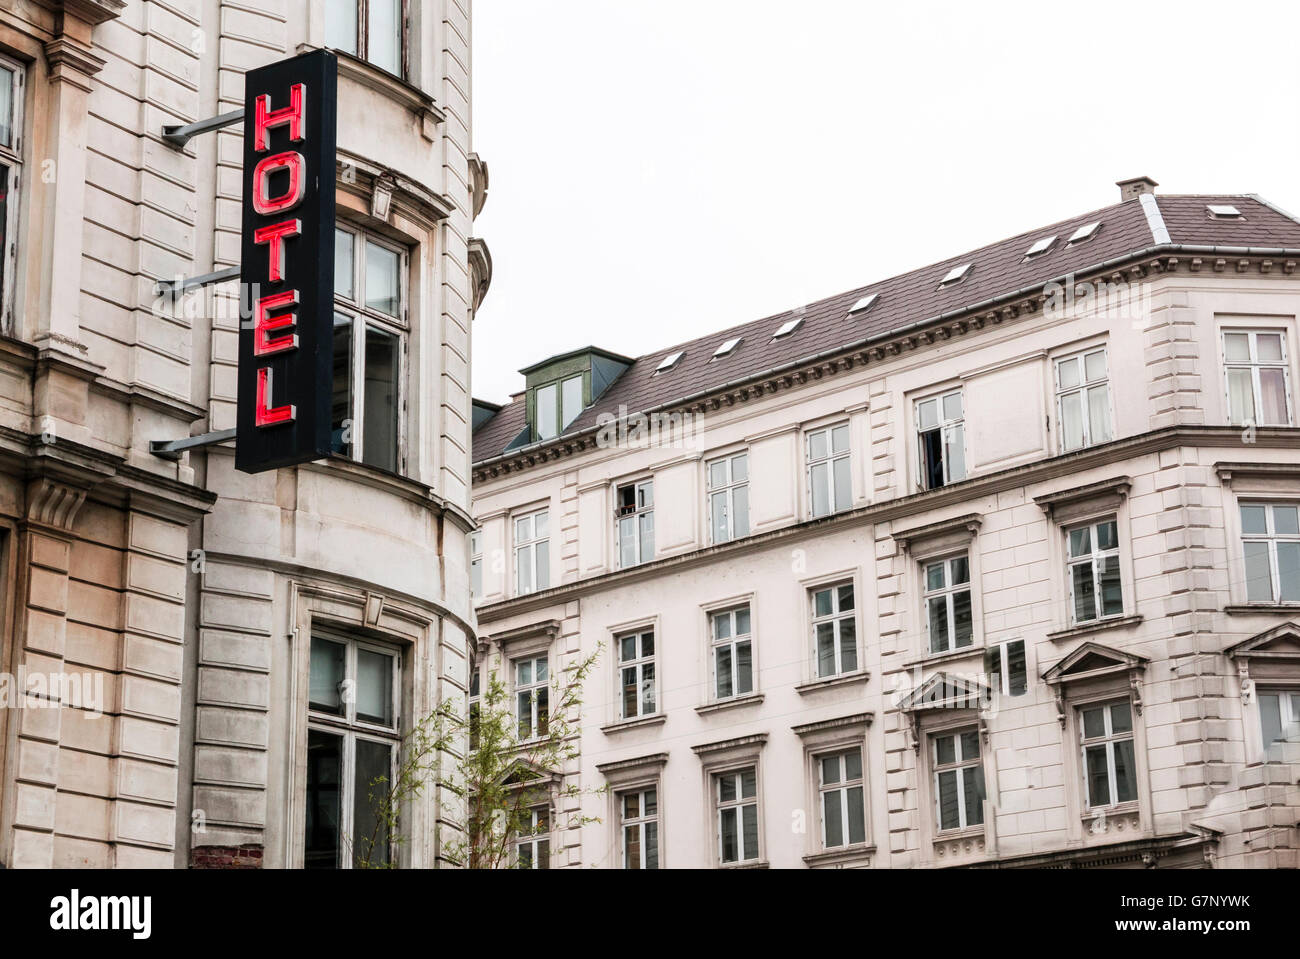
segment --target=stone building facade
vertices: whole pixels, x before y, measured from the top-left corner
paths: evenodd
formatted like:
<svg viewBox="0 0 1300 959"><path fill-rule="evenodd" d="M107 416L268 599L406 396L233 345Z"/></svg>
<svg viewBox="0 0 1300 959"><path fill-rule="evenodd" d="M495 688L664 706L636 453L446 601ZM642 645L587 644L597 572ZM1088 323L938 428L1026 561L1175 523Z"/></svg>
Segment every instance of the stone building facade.
<svg viewBox="0 0 1300 959"><path fill-rule="evenodd" d="M1164 196L1145 178L1121 183L1121 202L812 305L635 358L592 347L527 368L525 390L502 408L479 403L473 453L480 668L532 699L539 659L555 674L592 655L599 657L580 717L579 757L555 773L576 789L545 808L550 867L1158 867L1300 866L1300 526L1300 412L1297 407L1300 222L1255 196Z"/></svg>
<svg viewBox="0 0 1300 959"><path fill-rule="evenodd" d="M23 707L0 710L0 863L7 867L346 866L365 823L357 783L392 762L400 735L441 701L464 699L475 627L468 591L470 322L491 278L491 258L472 226L486 196L487 172L471 145L469 0L33 0L0 4L0 172L5 176L0 369L0 664L11 686L25 676ZM322 46L339 56L335 357L335 456L315 463L253 475L236 472L231 442L196 447L169 459L151 453L151 443L228 430L235 423L239 288L226 280L171 294L158 286L239 266L242 129L238 124L176 143L163 130L242 109L244 71ZM454 798L435 788L407 811L408 840L392 848L405 866L435 866L459 820Z"/></svg>

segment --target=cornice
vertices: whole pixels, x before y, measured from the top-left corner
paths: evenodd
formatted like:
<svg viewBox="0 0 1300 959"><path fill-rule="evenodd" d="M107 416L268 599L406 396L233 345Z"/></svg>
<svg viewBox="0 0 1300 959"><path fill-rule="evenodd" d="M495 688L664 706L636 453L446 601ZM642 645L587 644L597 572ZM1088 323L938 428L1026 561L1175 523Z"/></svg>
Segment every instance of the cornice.
<svg viewBox="0 0 1300 959"><path fill-rule="evenodd" d="M119 17L126 7L126 0L32 0L38 5L56 13L69 14L82 21L93 26Z"/></svg>
<svg viewBox="0 0 1300 959"><path fill-rule="evenodd" d="M1070 280L1076 283L1091 279L1133 283L1154 277L1179 274L1226 273L1295 274L1300 260L1300 249L1211 247L1165 244L1130 253L1052 280L916 322L908 326L834 348L743 379L721 385L638 413L642 415L695 412L704 413L740 404L858 368L888 361L915 350L1039 314L1048 298L1046 287ZM574 434L493 457L473 465L472 481L481 482L578 454L597 447L597 437L603 427L596 425Z"/></svg>
<svg viewBox="0 0 1300 959"><path fill-rule="evenodd" d="M937 537L956 532L965 532L973 536L977 533L982 522L982 515L978 513L969 513L957 517L891 533L891 537L899 544L900 548L906 550L910 544L920 540Z"/></svg>

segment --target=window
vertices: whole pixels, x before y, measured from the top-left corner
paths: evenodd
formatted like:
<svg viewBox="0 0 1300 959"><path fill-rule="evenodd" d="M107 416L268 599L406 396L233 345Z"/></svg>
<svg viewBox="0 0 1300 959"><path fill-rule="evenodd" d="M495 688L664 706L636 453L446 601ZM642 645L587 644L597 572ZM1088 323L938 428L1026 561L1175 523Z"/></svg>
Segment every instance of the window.
<svg viewBox="0 0 1300 959"><path fill-rule="evenodd" d="M861 298L849 309L849 316L856 316L867 313L879 298L879 293L872 293Z"/></svg>
<svg viewBox="0 0 1300 959"><path fill-rule="evenodd" d="M992 645L988 651L986 671L990 679L990 687L1005 696L1016 697L1027 692L1028 678L1025 645L1023 639Z"/></svg>
<svg viewBox="0 0 1300 959"><path fill-rule="evenodd" d="M1069 588L1073 621L1078 625L1106 617L1123 615L1123 604L1116 520L1111 519L1066 531Z"/></svg>
<svg viewBox="0 0 1300 959"><path fill-rule="evenodd" d="M469 749L474 750L478 748L479 738L481 707L481 666L475 666L471 674L468 701L468 725Z"/></svg>
<svg viewBox="0 0 1300 959"><path fill-rule="evenodd" d="M852 499L849 427L847 423L808 432L807 439L809 499L813 519L850 508Z"/></svg>
<svg viewBox="0 0 1300 959"><path fill-rule="evenodd" d="M514 842L516 867L522 869L548 869L550 860L550 813L548 807L540 806L531 808L522 814L521 829Z"/></svg>
<svg viewBox="0 0 1300 959"><path fill-rule="evenodd" d="M1257 694L1263 745L1266 750L1275 742L1287 739L1295 739L1300 732L1300 690L1260 690Z"/></svg>
<svg viewBox="0 0 1300 959"><path fill-rule="evenodd" d="M306 868L349 868L360 865L389 865L392 838L387 833L378 798L387 787L377 781L391 782L400 741L397 699L399 658L396 652L380 645L313 635L310 645L304 861Z"/></svg>
<svg viewBox="0 0 1300 959"><path fill-rule="evenodd" d="M1084 242L1094 237L1102 225L1100 221L1097 221L1080 226L1068 239L1067 245L1071 245Z"/></svg>
<svg viewBox="0 0 1300 959"><path fill-rule="evenodd" d="M924 598L930 653L940 653L970 646L973 642L973 622L969 564L967 556L963 555L924 564Z"/></svg>
<svg viewBox="0 0 1300 959"><path fill-rule="evenodd" d="M674 368L683 356L685 351L679 350L666 355L660 362L652 375L668 372Z"/></svg>
<svg viewBox="0 0 1300 959"><path fill-rule="evenodd" d="M621 486L617 490L616 520L620 568L626 569L652 560L654 556L654 508L653 479Z"/></svg>
<svg viewBox="0 0 1300 959"><path fill-rule="evenodd" d="M757 775L755 766L715 775L715 793L720 863L725 865L759 859L758 801L757 796Z"/></svg>
<svg viewBox="0 0 1300 959"><path fill-rule="evenodd" d="M773 339L778 339L789 335L796 331L803 323L803 317L797 317L797 318L789 320L784 323L777 329L773 335Z"/></svg>
<svg viewBox="0 0 1300 959"><path fill-rule="evenodd" d="M623 865L625 869L659 869L658 844L658 818L657 789L649 788L640 791L621 793L619 799L622 821L622 845Z"/></svg>
<svg viewBox="0 0 1300 959"><path fill-rule="evenodd" d="M741 342L741 338L733 338L725 341L715 350L712 359L719 359L727 356L734 352Z"/></svg>
<svg viewBox="0 0 1300 959"><path fill-rule="evenodd" d="M749 535L748 480L748 466L747 453L740 453L716 460L708 464L709 509L713 543L718 544Z"/></svg>
<svg viewBox="0 0 1300 959"><path fill-rule="evenodd" d="M470 582L471 598L477 599L482 596L482 562L481 531L475 530L470 533L469 539L470 561Z"/></svg>
<svg viewBox="0 0 1300 959"><path fill-rule="evenodd" d="M1081 722L1083 765L1085 771L1087 804L1090 809L1134 801L1137 797L1131 706L1128 700L1116 702L1082 708L1079 712Z"/></svg>
<svg viewBox="0 0 1300 959"><path fill-rule="evenodd" d="M949 393L919 401L915 404L919 446L919 460L921 471L920 487L925 490L936 489L961 480L966 477L965 464L963 404L961 389Z"/></svg>
<svg viewBox="0 0 1300 959"><path fill-rule="evenodd" d="M535 391L535 419L538 439L543 441L555 438L572 424L584 410L584 376L580 374L538 387Z"/></svg>
<svg viewBox="0 0 1300 959"><path fill-rule="evenodd" d="M1061 451L1066 452L1106 442L1112 438L1106 352L1104 348L1057 360L1056 365L1057 399L1061 438Z"/></svg>
<svg viewBox="0 0 1300 959"><path fill-rule="evenodd" d="M1248 602L1277 603L1300 602L1300 503L1275 503L1271 504L1249 503L1240 506Z"/></svg>
<svg viewBox="0 0 1300 959"><path fill-rule="evenodd" d="M1029 259L1045 253L1050 250L1056 239L1056 235L1052 235L1035 241L1028 249L1025 255L1025 259Z"/></svg>
<svg viewBox="0 0 1300 959"><path fill-rule="evenodd" d="M337 453L392 472L398 472L403 451L400 444L399 413L401 403L399 373L404 361L406 328L405 285L406 253L360 231L336 230L332 446Z"/></svg>
<svg viewBox="0 0 1300 959"><path fill-rule="evenodd" d="M978 730L968 729L932 737L936 810L939 830L962 829L982 824L985 789Z"/></svg>
<svg viewBox="0 0 1300 959"><path fill-rule="evenodd" d="M549 587L549 522L547 509L523 516L514 519L516 588L517 595L524 595Z"/></svg>
<svg viewBox="0 0 1300 959"><path fill-rule="evenodd" d="M940 289L957 283L965 279L972 269L972 264L967 263L953 267L944 277L940 283Z"/></svg>
<svg viewBox="0 0 1300 959"><path fill-rule="evenodd" d="M620 708L621 718L627 720L652 715L656 710L655 669L655 638L653 630L621 636L616 641L619 658Z"/></svg>
<svg viewBox="0 0 1300 959"><path fill-rule="evenodd" d="M23 126L24 68L16 62L0 56L0 329L7 331L12 330L14 280L15 274L18 201L21 161L21 138Z"/></svg>
<svg viewBox="0 0 1300 959"><path fill-rule="evenodd" d="M819 772L819 806L822 822L822 846L827 849L866 842L866 828L862 756L860 748L817 757Z"/></svg>
<svg viewBox="0 0 1300 959"><path fill-rule="evenodd" d="M733 609L714 613L710 616L714 698L720 701L753 693L753 665L750 609L747 605Z"/></svg>
<svg viewBox="0 0 1300 959"><path fill-rule="evenodd" d="M403 46L405 19L404 0L325 0L325 46L359 57L384 70L400 77L404 76L403 61Z"/></svg>
<svg viewBox="0 0 1300 959"><path fill-rule="evenodd" d="M1285 337L1283 331L1243 331L1224 333L1225 372L1230 420L1231 425L1282 426L1290 425L1289 381L1285 351Z"/></svg>
<svg viewBox="0 0 1300 959"><path fill-rule="evenodd" d="M548 658L544 656L514 661L518 738L523 741L541 738L547 734L549 701L548 672Z"/></svg>
<svg viewBox="0 0 1300 959"><path fill-rule="evenodd" d="M812 591L813 637L813 656L817 678L826 678L856 671L858 667L853 583L846 583Z"/></svg>

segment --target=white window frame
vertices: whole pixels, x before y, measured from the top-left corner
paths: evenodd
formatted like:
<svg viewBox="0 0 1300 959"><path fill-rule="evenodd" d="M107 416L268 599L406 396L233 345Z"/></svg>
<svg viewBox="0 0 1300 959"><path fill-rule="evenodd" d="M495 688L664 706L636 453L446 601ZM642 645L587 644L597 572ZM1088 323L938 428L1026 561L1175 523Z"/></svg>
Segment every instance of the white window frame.
<svg viewBox="0 0 1300 959"><path fill-rule="evenodd" d="M541 384L533 388L533 410L537 439L542 442L557 438L581 415L585 408L585 374L580 372ZM554 396L548 403L552 408L556 428L554 432L543 432L542 425L543 391L554 388ZM565 387L574 381L578 382L578 399L576 409L566 404Z"/></svg>
<svg viewBox="0 0 1300 959"><path fill-rule="evenodd" d="M1076 718L1079 737L1079 756L1082 784L1084 809L1088 811L1119 806L1127 807L1138 804L1140 795L1136 725L1137 716L1130 697L1119 697L1076 705ZM1107 761L1107 781L1109 802L1093 805L1089 780L1088 749L1104 745ZM1115 746L1124 741L1132 742L1132 768L1130 772L1134 794L1132 799L1120 801L1117 797L1117 781L1115 763ZM1087 737L1084 712L1098 709L1102 711L1105 732L1101 737ZM1113 732L1112 707L1121 704L1128 706L1130 729L1119 733Z"/></svg>
<svg viewBox="0 0 1300 959"><path fill-rule="evenodd" d="M658 782L617 792L616 802L620 820L619 843L623 869L638 869L661 868L661 863L659 811L661 807L661 794ZM638 838L638 851L636 864L631 863L629 852L628 830L635 830ZM651 824L654 828L655 867L648 866L649 854L648 828ZM628 818L626 800L631 797L636 797L637 813L635 817ZM654 794L654 812L647 812L647 794Z"/></svg>
<svg viewBox="0 0 1300 959"><path fill-rule="evenodd" d="M510 661L514 696L515 732L520 742L532 742L544 738L549 731L550 703L550 675L549 652L523 655ZM519 732L524 718L520 710L519 696L528 693L529 701L528 731L526 736ZM547 726L546 730L540 729L538 704L540 692L547 692L546 712ZM519 667L526 663L530 664L530 680L525 683L519 681ZM538 679L537 663L545 664L546 676Z"/></svg>
<svg viewBox="0 0 1300 959"><path fill-rule="evenodd" d="M511 528L514 539L514 560L515 592L518 597L550 588L549 507L512 516ZM544 562L540 560L541 546L546 546L546 558ZM525 586L523 572L528 572L529 583ZM545 525L544 535L538 532L539 525ZM521 526L526 526L525 533L521 534Z"/></svg>
<svg viewBox="0 0 1300 959"><path fill-rule="evenodd" d="M1099 443L1109 442L1114 437L1114 421L1111 391L1109 387L1109 360L1107 347L1092 347L1054 359L1054 378L1056 389L1056 405L1059 439L1058 448L1061 453L1088 448ZM1067 446L1066 439L1064 404L1068 397L1079 395L1082 431L1081 443L1077 446ZM1091 396L1098 390L1106 391L1106 424L1094 424L1092 418ZM1075 364L1079 372L1079 381L1075 386L1067 387L1062 385L1062 368L1068 364ZM1087 359L1100 354L1103 364L1103 376L1089 380L1087 373Z"/></svg>
<svg viewBox="0 0 1300 959"><path fill-rule="evenodd" d="M616 692L619 720L626 721L640 719L657 714L659 703L657 686L658 680L658 670L656 666L658 647L656 632L652 626L646 628L622 632L615 636L616 673ZM636 703L636 712L630 715L626 712L625 683L624 673L630 669L635 673ZM633 640L634 647L631 659L624 659L624 640ZM645 643L648 638L652 652L645 654ZM647 707L645 700L647 689L651 700ZM650 674L648 681L645 674L648 666Z"/></svg>
<svg viewBox="0 0 1300 959"><path fill-rule="evenodd" d="M991 681L990 686L1002 696L1017 698L1028 693L1030 682L1028 654L1028 645L1024 639L1018 638L992 643L988 646L986 659ZM1010 648L1018 644L1021 646L1025 667L1025 675L1024 688L1018 693L1011 692Z"/></svg>
<svg viewBox="0 0 1300 959"><path fill-rule="evenodd" d="M818 780L817 808L821 831L821 849L825 851L841 850L866 843L868 834L865 758L861 745L847 746L814 754ZM828 841L826 814L826 797L834 792L839 794L840 823L842 842L832 845ZM851 837L851 827L848 798L849 792L856 788L861 794L862 820L862 840L854 841ZM832 785L825 782L824 762L833 759L838 762L840 780ZM858 755L859 773L858 778L848 779L847 756L854 752Z"/></svg>
<svg viewBox="0 0 1300 959"><path fill-rule="evenodd" d="M515 835L513 842L514 852L513 860L516 868L539 869L549 869L551 856L550 843L553 827L553 817L549 804L538 804L527 808L529 832ZM520 852L526 848L529 852L529 866L522 865L523 857Z"/></svg>
<svg viewBox="0 0 1300 959"><path fill-rule="evenodd" d="M1235 426L1292 426L1295 421L1290 372L1288 348L1288 334L1286 328L1226 328L1221 331L1220 346L1222 351L1225 410L1229 424ZM1260 371L1265 368L1282 370L1287 422L1280 424L1260 424L1257 419L1263 407L1263 401ZM1251 420L1239 422L1233 420L1229 372L1234 369L1246 369L1250 371L1252 386L1252 403L1255 415ZM1258 338L1262 335L1279 337L1281 357L1278 361L1262 361L1258 359ZM1229 335L1248 335L1249 360L1245 361L1232 361L1228 360L1227 339Z"/></svg>
<svg viewBox="0 0 1300 959"><path fill-rule="evenodd" d="M1291 730L1293 735L1300 726L1300 686L1274 686L1256 687L1255 698L1258 716L1260 742L1266 756L1274 742L1285 741L1287 731ZM1283 740L1263 742L1264 724L1262 701L1264 696L1276 696L1279 700L1279 717Z"/></svg>
<svg viewBox="0 0 1300 959"><path fill-rule="evenodd" d="M469 535L469 541L470 563L469 572L471 599L481 598L483 592L482 573L482 530L472 530Z"/></svg>
<svg viewBox="0 0 1300 959"><path fill-rule="evenodd" d="M857 585L853 578L809 587L808 593L811 627L812 675L816 681L859 673L863 668L863 645L858 622ZM833 624L834 671L824 675L819 671L818 626L828 623ZM855 665L849 669L844 669L844 634L843 625L846 621L852 623ZM816 610L816 595L829 591L831 599L831 612L819 616ZM847 611L841 608L840 591L845 586L853 591L853 607Z"/></svg>
<svg viewBox="0 0 1300 959"><path fill-rule="evenodd" d="M965 408L963 387L959 386L915 399L913 409L917 456L917 475L918 489L922 491L944 488L969 477L969 457L965 442L964 417ZM928 486L925 453L924 436L937 430L941 434L943 482L941 486ZM952 459L948 451L956 445L951 437L959 435L962 454L962 475L952 476ZM935 401L937 413L936 425L922 430L921 406ZM958 397L962 410L961 418L948 419L944 414L945 400L954 395Z"/></svg>
<svg viewBox="0 0 1300 959"><path fill-rule="evenodd" d="M339 327L339 315L344 316L350 323L349 345L350 399L348 412L344 419L344 435L350 435L346 450L335 450L336 454L364 464L365 439L366 329L370 327L383 334L395 337L397 346L396 366L395 413L396 448L394 452L395 472L405 475L407 468L406 416L407 371L409 362L409 250L362 228L340 220L336 225L337 232L351 236L352 252L351 297L336 290L333 303L335 329ZM365 273L367 243L398 255L398 316L393 316L365 305Z"/></svg>
<svg viewBox="0 0 1300 959"><path fill-rule="evenodd" d="M373 62L369 57L370 21L370 10L371 0L356 0L357 14L357 35L354 39L355 53L341 47L334 49L369 63L377 69L389 72L386 68ZM404 80L408 78L410 59L409 47L410 29L410 19L409 0L399 0L398 71L392 74ZM332 0L324 0L328 4Z"/></svg>
<svg viewBox="0 0 1300 959"><path fill-rule="evenodd" d="M403 659L401 650L384 644L361 640L347 634L313 629L309 643L319 640L344 646L343 687L340 691L342 714L336 714L312 708L309 689L307 700L307 731L337 736L342 739L339 775L339 859L335 868L352 869L355 849L348 837L354 824L357 800L355 778L356 744L358 740L381 743L390 748L390 782L396 773L401 747L401 684ZM349 691L355 689L357 670L357 653L361 649L391 658L392 664L390 683L392 724L387 726L358 718L356 696ZM396 836L390 836L389 860L396 855Z"/></svg>
<svg viewBox="0 0 1300 959"><path fill-rule="evenodd" d="M483 667L481 663L472 665L467 693L467 713L468 727L467 731L468 747L471 751L476 750L479 730L479 718L481 714L482 679Z"/></svg>
<svg viewBox="0 0 1300 959"><path fill-rule="evenodd" d="M725 702L754 695L757 690L757 676L756 647L753 630L754 622L752 606L748 603L741 604L721 609L708 611L710 644L709 655L710 699L715 702ZM732 693L724 696L719 693L718 651L730 648L730 676ZM743 693L738 690L739 665L737 649L738 645L747 645L749 649L749 689ZM744 633L737 633L738 613L746 612L750 628ZM730 635L721 639L718 635L718 618L725 618L730 628Z"/></svg>
<svg viewBox="0 0 1300 959"><path fill-rule="evenodd" d="M815 519L836 514L852 508L853 502L852 477L852 438L850 421L846 420L807 430L805 435L806 482L808 501L808 516ZM817 513L815 492L819 485L826 494L828 509L825 513ZM812 449L814 438L825 435L826 455L814 458ZM846 488L841 492L837 478L837 466L842 462L846 464L848 472L845 480ZM842 449L835 449L835 437L840 430L845 441ZM824 480L819 484L814 477L818 466L825 468ZM843 496L841 505L840 492Z"/></svg>
<svg viewBox="0 0 1300 959"><path fill-rule="evenodd" d="M16 332L14 328L14 286L17 280L17 259L19 212L22 185L23 145L26 66L13 59L0 55L0 66L12 72L13 84L11 91L12 112L11 125L13 144L7 147L0 143L0 159L9 169L8 183L0 183L5 193L6 201L3 234L4 245L0 253L0 331L12 335Z"/></svg>
<svg viewBox="0 0 1300 959"><path fill-rule="evenodd" d="M1125 593L1123 564L1119 536L1118 514L1111 514L1082 523L1072 524L1063 528L1066 569L1067 600L1069 607L1069 622L1076 626L1085 626L1123 617L1125 613ZM1091 565L1094 588L1094 617L1080 620L1077 615L1073 569L1086 563ZM1114 556L1118 570L1121 598L1119 612L1105 614L1100 562ZM1077 556L1071 556L1070 534L1086 527L1089 531L1090 553ZM1098 549L1097 527L1108 524L1115 526L1115 547L1103 550Z"/></svg>
<svg viewBox="0 0 1300 959"><path fill-rule="evenodd" d="M1281 571L1278 550L1279 543L1300 543L1300 534L1277 533L1274 507L1300 509L1300 501L1276 499L1270 500L1248 499L1238 503L1238 515L1241 531L1243 573L1242 588L1248 604L1269 606L1300 605L1300 599L1283 600L1282 595ZM1270 599L1250 599L1246 547L1248 543L1263 544L1267 547L1270 570ZM1266 533L1246 533L1241 511L1248 507L1261 507L1265 508Z"/></svg>
<svg viewBox="0 0 1300 959"><path fill-rule="evenodd" d="M615 491L615 552L619 569L627 569L646 564L654 560L654 478L650 478L617 484ZM633 543L637 559L630 565L623 565L622 547L623 543L622 520L632 518ZM634 489L634 510L621 513L619 504L621 491L629 487ZM643 540L641 529L643 515L650 517L651 530L650 555L647 557L643 555L646 545ZM643 494L648 490L648 505L642 505L645 498Z"/></svg>
<svg viewBox="0 0 1300 959"><path fill-rule="evenodd" d="M976 631L974 599L971 563L967 552L928 559L921 562L921 582L923 593L923 619L925 623L926 650L928 655L936 655L975 648ZM931 614L931 600L944 598L947 614L948 632L944 647L940 649L933 649L930 618ZM955 597L962 592L967 593L970 606L971 629L967 644L957 645L955 610ZM929 589L929 568L938 565L943 567L945 586L933 589ZM967 577L965 583L954 583L953 568L957 561L965 561Z"/></svg>
<svg viewBox="0 0 1300 959"><path fill-rule="evenodd" d="M705 464L706 478L706 510L710 541L714 544L729 542L737 538L735 496L738 490L745 489L744 533L739 536L749 535L749 518L748 490L749 486L748 449L711 460ZM713 482L713 467L720 464L725 468L725 481L715 486ZM722 522L725 528L722 536L718 536L714 520L721 504ZM735 480L735 467L738 460L745 462L744 479Z"/></svg>
<svg viewBox="0 0 1300 959"><path fill-rule="evenodd" d="M936 835L941 835L984 826L983 802L987 799L987 780L984 775L983 760L984 749L978 727L963 726L932 732L929 738L929 752L932 770L932 780ZM941 774L956 772L959 825L944 828L942 817L942 789L940 783ZM979 822L972 822L966 804L966 789L968 776L977 775L984 797L979 802ZM953 739L955 761L948 763L940 763L937 745L941 739ZM973 733L976 746L976 755L972 758L965 755L963 736Z"/></svg>
<svg viewBox="0 0 1300 959"><path fill-rule="evenodd" d="M734 866L762 860L761 785L757 763L751 764L712 773L716 852L719 863L724 866ZM724 859L723 830L723 813L734 810L735 816L738 857L733 860ZM744 836L744 808L752 805L755 810L756 832L756 848L752 850L746 848ZM727 800L722 799L722 784L725 779L733 779L735 784L735 799ZM743 791L744 776L746 772L753 773L754 791L753 796L744 796Z"/></svg>

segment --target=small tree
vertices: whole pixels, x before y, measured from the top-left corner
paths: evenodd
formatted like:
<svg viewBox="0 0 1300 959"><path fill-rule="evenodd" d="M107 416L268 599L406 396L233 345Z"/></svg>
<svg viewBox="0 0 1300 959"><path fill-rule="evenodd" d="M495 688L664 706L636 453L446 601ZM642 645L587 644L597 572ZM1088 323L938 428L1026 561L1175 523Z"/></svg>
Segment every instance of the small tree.
<svg viewBox="0 0 1300 959"><path fill-rule="evenodd" d="M539 710L536 736L522 738L509 693L495 671L489 675L475 711L463 712L447 702L417 722L403 740L399 766L392 780L382 776L371 782L367 798L374 815L372 835L354 838L352 853L356 868L395 868L390 845L407 841L400 829L401 812L432 782L440 782L465 800L464 834L444 846L443 856L470 869L492 869L515 865L511 853L516 840L549 831L549 820L534 827L532 809L542 803L604 792L604 788L584 789L564 779L564 768L579 755L578 739L583 687L600 654L600 647L591 656L552 674L547 710ZM566 817L563 825L574 829L598 819L575 813Z"/></svg>

